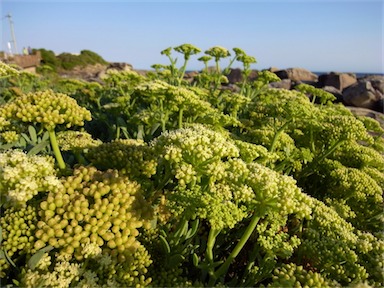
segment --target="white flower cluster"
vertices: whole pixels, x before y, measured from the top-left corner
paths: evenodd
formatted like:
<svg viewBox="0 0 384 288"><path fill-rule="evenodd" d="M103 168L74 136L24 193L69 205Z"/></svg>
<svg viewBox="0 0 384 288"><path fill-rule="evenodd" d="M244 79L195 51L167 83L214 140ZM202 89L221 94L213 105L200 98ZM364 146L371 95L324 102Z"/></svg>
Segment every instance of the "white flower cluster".
<svg viewBox="0 0 384 288"><path fill-rule="evenodd" d="M15 205L19 204L24 205L29 200L42 191L57 191L62 188L62 184L56 176L53 158L46 156L28 155L19 150L11 150L0 153L0 171L2 172L0 175L0 192L9 199L11 203Z"/></svg>
<svg viewBox="0 0 384 288"><path fill-rule="evenodd" d="M50 287L65 288L70 287L72 281L77 281L82 273L81 264L66 262L68 261L57 261L52 272L45 270L40 271L38 270L33 270L29 269L23 276L22 282L25 287L37 287L42 284L45 287Z"/></svg>

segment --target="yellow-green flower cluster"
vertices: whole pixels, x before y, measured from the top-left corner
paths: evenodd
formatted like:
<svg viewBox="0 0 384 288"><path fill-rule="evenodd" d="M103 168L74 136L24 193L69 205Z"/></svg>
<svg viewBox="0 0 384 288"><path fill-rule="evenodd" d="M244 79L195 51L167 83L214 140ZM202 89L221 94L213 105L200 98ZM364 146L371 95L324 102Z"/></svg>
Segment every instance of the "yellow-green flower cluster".
<svg viewBox="0 0 384 288"><path fill-rule="evenodd" d="M167 129L171 129L180 128L182 123L200 123L225 126L232 125L238 125L239 121L236 118L223 113L217 109L214 108L208 100L207 91L203 89L182 87L170 85L163 81L158 80L150 82L142 83L135 88L135 97L140 101L144 101L146 109L139 109L142 110L134 115L133 120L136 123L148 125L150 129L158 124L163 124L162 128Z"/></svg>
<svg viewBox="0 0 384 288"><path fill-rule="evenodd" d="M272 278L272 283L269 284L268 287L306 287L327 288L342 287L338 283L334 281L330 281L322 276L320 273L309 270L304 270L303 266L299 266L293 263L284 264L280 267L275 269Z"/></svg>
<svg viewBox="0 0 384 288"><path fill-rule="evenodd" d="M11 131L5 131L0 133L0 139L2 139L6 142L4 143L12 143L18 141L20 137L18 133L15 131L9 130Z"/></svg>
<svg viewBox="0 0 384 288"><path fill-rule="evenodd" d="M8 120L15 120L32 123L42 123L47 130L52 130L57 126L55 125L65 124L67 128L74 126L83 126L85 121L91 121L91 113L87 110L77 104L76 100L66 95L67 94L56 93L51 90L47 90L45 91L40 91L23 95L0 107L0 115Z"/></svg>
<svg viewBox="0 0 384 288"><path fill-rule="evenodd" d="M96 146L90 149L87 157L94 165L100 169L109 169L111 168L118 169L120 173L128 175L130 177L139 177L143 175L149 177L156 173L156 168L157 164L153 157L151 149L147 144L140 140L128 139L120 139L108 143L104 143L96 147Z"/></svg>
<svg viewBox="0 0 384 288"><path fill-rule="evenodd" d="M337 141L343 140L354 141L363 141L371 145L374 142L372 136L369 135L363 123L353 116L343 115L326 115L323 119L322 126L323 130L321 136L324 142L333 143Z"/></svg>
<svg viewBox="0 0 384 288"><path fill-rule="evenodd" d="M78 150L82 150L97 146L102 144L102 141L93 139L91 134L87 133L88 132L72 131L68 130L68 131L59 132L57 136L58 145L62 151Z"/></svg>
<svg viewBox="0 0 384 288"><path fill-rule="evenodd" d="M294 88L301 92L309 95L320 100L321 101L319 102L324 104L328 102L332 102L332 101L336 100L336 97L332 94L322 89L317 88L312 85L302 83L298 85Z"/></svg>
<svg viewBox="0 0 384 288"><path fill-rule="evenodd" d="M35 249L37 250L49 244L56 248L60 248L70 254L74 253L76 259L81 260L84 256L82 244L94 243L103 248L109 248L115 255L137 247L138 243L135 237L139 234L137 228L141 227L150 216L151 210L146 204L141 194L139 185L125 177L120 176L116 171L109 170L103 173L92 167L79 167L74 171L74 175L63 179L63 189L55 193L50 193L45 201L41 202L39 214L42 219L38 224L36 235Z"/></svg>
<svg viewBox="0 0 384 288"><path fill-rule="evenodd" d="M333 279L344 285L346 285L357 280L363 281L369 278L367 263L359 260L362 255L356 248L358 244L358 235L354 232L355 228L348 222L339 216L337 212L320 201L312 198L312 220L308 222L308 227L304 229L302 243L298 249L300 255L305 255L305 258L309 260L310 265L322 271L322 274L331 279Z"/></svg>
<svg viewBox="0 0 384 288"><path fill-rule="evenodd" d="M215 58L217 62L220 58L225 58L229 56L230 56L230 52L226 48L219 46L214 46L205 51L205 54L209 55Z"/></svg>
<svg viewBox="0 0 384 288"><path fill-rule="evenodd" d="M275 73L266 70L258 72L256 81L254 81L253 86L256 89L261 89L265 87L268 83L281 81L281 80Z"/></svg>
<svg viewBox="0 0 384 288"><path fill-rule="evenodd" d="M354 168L345 166L337 160L325 159L318 168L322 178L321 184L323 187L321 198L332 198L326 203L333 203L332 207L338 207L337 211L341 213L342 217L349 216L349 221L358 228L370 231L374 231L383 225L383 219L377 216L382 212L383 194L383 188L384 179L382 165L383 161L383 157L370 148L362 146L362 149L356 149L361 153L343 154L344 148L337 150L334 156L344 162L361 168ZM341 204L335 206L338 202ZM351 149L354 150L352 144ZM348 147L347 151L351 151Z"/></svg>
<svg viewBox="0 0 384 288"><path fill-rule="evenodd" d="M201 50L195 46L191 44L182 44L182 45L175 47L174 50L180 53L184 54L185 61L186 59L187 61L190 57L190 55L193 55L201 52Z"/></svg>
<svg viewBox="0 0 384 288"><path fill-rule="evenodd" d="M35 239L35 232L37 220L37 213L35 208L31 206L27 206L17 209L12 207L5 210L4 213L0 219L0 225L2 230L2 234L3 240L1 244L2 247L11 258L19 253L23 254L31 252L33 248L33 244Z"/></svg>
<svg viewBox="0 0 384 288"><path fill-rule="evenodd" d="M287 259L291 257L296 248L302 243L299 237L295 235L290 235L287 222L287 217L271 212L265 219L265 221L263 221L257 225L256 230L258 233L257 242L264 251L270 256L282 258Z"/></svg>
<svg viewBox="0 0 384 288"><path fill-rule="evenodd" d="M163 159L159 162L160 166L165 165L165 171L173 177L177 184L174 190L166 191L166 204L175 216L183 213L191 218L198 216L209 221L212 227L219 229L226 227L232 227L254 211L262 216L272 210L277 210L283 216L296 213L298 218L308 217L311 212L308 199L300 190L292 178L283 176L268 168L254 162L246 163L240 158L240 152L238 148L225 134L211 130L201 125L197 125L188 128L167 132L153 141L153 145L155 149Z"/></svg>
<svg viewBox="0 0 384 288"><path fill-rule="evenodd" d="M31 199L40 192L50 191L55 192L61 189L62 185L56 176L53 158L48 156L28 155L19 150L8 150L8 151L0 153L0 193L5 196L11 205L24 205Z"/></svg>
<svg viewBox="0 0 384 288"><path fill-rule="evenodd" d="M0 78L6 77L15 76L19 74L19 71L12 67L8 65L1 61L0 62Z"/></svg>

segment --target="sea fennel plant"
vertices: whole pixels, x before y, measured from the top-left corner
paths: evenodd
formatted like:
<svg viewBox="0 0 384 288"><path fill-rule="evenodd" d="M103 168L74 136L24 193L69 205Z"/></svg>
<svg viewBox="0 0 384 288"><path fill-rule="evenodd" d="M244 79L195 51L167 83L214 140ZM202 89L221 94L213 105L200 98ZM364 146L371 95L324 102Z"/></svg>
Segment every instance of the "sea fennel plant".
<svg viewBox="0 0 384 288"><path fill-rule="evenodd" d="M154 141L155 150L162 156L159 160L158 168L164 175L159 183L158 191L163 191L165 199L165 210L182 221L187 222L196 218L207 221L209 229L205 250L205 257L194 255L196 266L209 276L209 285L213 285L219 281L223 281L231 264L236 258L244 247L257 226L267 215L276 213L281 216L282 226L287 220L289 215L295 214L299 220L309 216L310 210L305 197L297 187L293 179L279 174L262 165L253 162L248 163L241 159L239 148L224 134L200 125L165 133ZM222 259L218 257L215 244L221 233L233 228L245 219L249 221L238 242L231 247L229 254Z"/></svg>
<svg viewBox="0 0 384 288"><path fill-rule="evenodd" d="M29 93L16 98L12 101L0 106L0 116L9 121L12 121L28 123L38 123L45 129L48 131L51 144L54 154L56 158L58 167L63 170L66 166L57 143L55 127L64 124L67 129L73 126L83 126L85 120L91 120L91 115L89 111L82 107L80 107L74 99L64 94L56 93L51 90L46 90L33 93Z"/></svg>
<svg viewBox="0 0 384 288"><path fill-rule="evenodd" d="M384 131L375 120L353 116L349 110L340 105L331 104L333 97L321 90L302 84L296 87L298 91L268 88L268 83L279 79L270 71L258 71L256 81L238 84L240 94L227 89L212 77L203 81L179 82L183 67L172 75L169 67L156 67L161 75L151 74L145 77L133 71L109 72L100 84L62 80L53 91L42 91L24 95L20 89L7 87L0 91L5 100L0 108L0 130L2 138L12 142L17 135L26 143L18 146L29 152L14 150L16 143L2 143L0 157L0 190L3 201L0 212L0 278L3 285L23 287L184 287L188 286L265 287L287 286L332 287L383 287L383 221L382 212L384 176ZM45 130L57 132L58 145L64 153L65 166L74 168L59 178L52 157L45 156L50 149L40 149L49 137ZM237 59L248 65L254 60L236 47L231 63ZM80 127L90 114L79 104L92 111L93 121L78 131L67 130L66 124ZM181 44L178 49L186 56L198 51L191 46ZM201 60L207 64L224 50L218 49ZM12 74L4 79L11 85L19 81ZM44 87L44 83L34 82L32 89ZM211 76L216 72L206 70L199 75ZM219 72L222 78L228 71L224 70ZM246 75L251 67L244 66ZM163 51L170 55L172 48Z"/></svg>

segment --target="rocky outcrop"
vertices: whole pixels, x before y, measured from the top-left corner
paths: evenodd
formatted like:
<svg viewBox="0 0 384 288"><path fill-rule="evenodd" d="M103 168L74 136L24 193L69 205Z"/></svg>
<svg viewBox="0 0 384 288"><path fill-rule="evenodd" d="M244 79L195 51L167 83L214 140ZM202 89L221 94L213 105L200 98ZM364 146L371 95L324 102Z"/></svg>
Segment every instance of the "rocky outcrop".
<svg viewBox="0 0 384 288"><path fill-rule="evenodd" d="M331 86L335 88L340 91L342 91L346 88L356 83L357 81L356 75L351 73L338 73L332 72L328 74L324 74L320 75L318 79L319 85L321 87Z"/></svg>
<svg viewBox="0 0 384 288"><path fill-rule="evenodd" d="M127 63L119 62L114 62L107 65L100 64L88 65L84 67L82 66L77 66L70 70L65 70L60 73L61 76L71 78L80 79L88 81L100 81L105 76L107 71L109 70L124 71L128 71L133 69L132 65Z"/></svg>
<svg viewBox="0 0 384 288"><path fill-rule="evenodd" d="M318 80L318 76L310 71L302 68L288 68L288 69L276 71L275 74L281 79L289 79L296 83L305 82L315 82Z"/></svg>
<svg viewBox="0 0 384 288"><path fill-rule="evenodd" d="M111 64L110 62L106 69L107 70L113 69L119 71L129 71L133 69L133 66L130 64L122 62L112 62Z"/></svg>
<svg viewBox="0 0 384 288"><path fill-rule="evenodd" d="M68 78L82 79L83 80L92 81L98 78L99 78L100 73L105 70L108 66L101 64L96 64L92 65L88 65L84 67L82 66L77 66L75 67L71 70L64 70L59 72L60 76Z"/></svg>
<svg viewBox="0 0 384 288"><path fill-rule="evenodd" d="M352 106L366 108L377 111L383 112L383 102L384 100L383 93L379 90L380 88L380 81L375 82L375 86L379 88L379 89L375 89L375 88L372 84L372 82L366 79L361 79L356 83L343 90L343 101L345 105ZM384 76L382 80L384 83Z"/></svg>
<svg viewBox="0 0 384 288"><path fill-rule="evenodd" d="M242 71L240 68L232 68L227 76L227 78L229 82L229 84L234 84L241 83L243 82L243 78ZM257 77L257 72L256 70L252 70L249 76L249 80L252 81L256 79Z"/></svg>
<svg viewBox="0 0 384 288"><path fill-rule="evenodd" d="M285 89L290 90L292 87L292 81L289 79L284 79L282 80L277 82L273 82L269 83L269 87L274 88Z"/></svg>

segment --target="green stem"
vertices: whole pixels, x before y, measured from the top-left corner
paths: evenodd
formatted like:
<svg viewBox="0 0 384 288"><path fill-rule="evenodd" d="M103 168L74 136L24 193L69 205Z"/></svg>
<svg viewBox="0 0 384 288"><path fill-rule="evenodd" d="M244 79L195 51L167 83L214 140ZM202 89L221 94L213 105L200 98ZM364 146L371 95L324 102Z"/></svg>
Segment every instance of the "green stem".
<svg viewBox="0 0 384 288"><path fill-rule="evenodd" d="M219 62L219 58L214 59L217 61L215 61L216 63L216 72L217 74L221 74Z"/></svg>
<svg viewBox="0 0 384 288"><path fill-rule="evenodd" d="M212 264L213 262L214 257L213 254L213 250L216 239L216 238L220 232L220 230L218 230L211 228L209 233L208 238L206 250L206 256L208 261Z"/></svg>
<svg viewBox="0 0 384 288"><path fill-rule="evenodd" d="M165 132L165 125L166 127L165 118L163 105L163 101L164 100L160 99L160 109L161 113L160 115L160 119L162 130L162 132Z"/></svg>
<svg viewBox="0 0 384 288"><path fill-rule="evenodd" d="M280 135L289 124L290 124L291 120L289 121L288 121L282 126L281 126L275 134L271 145L269 151L270 152L274 152L275 148L275 146Z"/></svg>
<svg viewBox="0 0 384 288"><path fill-rule="evenodd" d="M62 170L66 169L66 165L62 157L57 141L54 129L52 130L48 130L50 141L55 157L57 161L58 167Z"/></svg>
<svg viewBox="0 0 384 288"><path fill-rule="evenodd" d="M178 128L180 129L182 128L183 118L183 108L180 108L178 118Z"/></svg>
<svg viewBox="0 0 384 288"><path fill-rule="evenodd" d="M322 161L336 150L344 141L345 140L339 140L330 147L332 148L329 148L326 152L321 155L317 161L317 163L323 162Z"/></svg>
<svg viewBox="0 0 384 288"><path fill-rule="evenodd" d="M181 69L180 74L180 78L178 80L178 84L180 87L182 80L183 80L186 69L186 68L188 61L189 60L185 59L184 64Z"/></svg>
<svg viewBox="0 0 384 288"><path fill-rule="evenodd" d="M245 245L248 240L255 229L261 217L260 218L259 214L255 213L252 218L251 221L245 231L240 240L226 260L214 274L213 276L215 280L226 274L229 267L232 262L237 256Z"/></svg>

